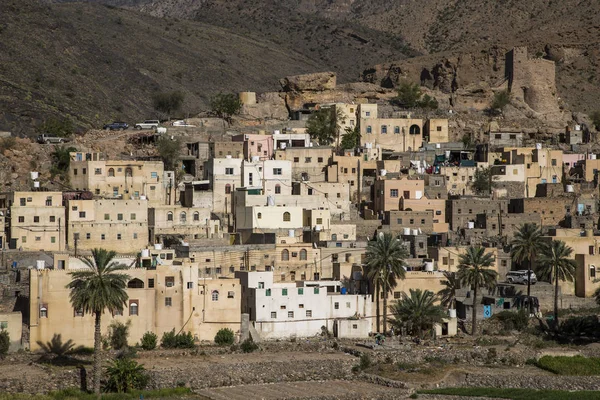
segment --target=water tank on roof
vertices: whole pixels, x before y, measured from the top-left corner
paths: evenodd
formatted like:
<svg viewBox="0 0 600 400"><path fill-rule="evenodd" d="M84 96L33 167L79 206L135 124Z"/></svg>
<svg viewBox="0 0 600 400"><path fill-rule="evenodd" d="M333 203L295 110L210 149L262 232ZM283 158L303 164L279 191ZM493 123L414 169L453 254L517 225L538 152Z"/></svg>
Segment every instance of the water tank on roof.
<svg viewBox="0 0 600 400"><path fill-rule="evenodd" d="M537 150L541 150L542 148L542 143L536 143L536 148Z"/></svg>
<svg viewBox="0 0 600 400"><path fill-rule="evenodd" d="M590 158L591 160L595 160L597 157L597 155L595 154L590 154Z"/></svg>
<svg viewBox="0 0 600 400"><path fill-rule="evenodd" d="M141 252L141 256L142 258L146 258L149 257L150 253L149 254L149 249L142 249Z"/></svg>
<svg viewBox="0 0 600 400"><path fill-rule="evenodd" d="M434 270L434 266L432 261L429 261L425 262L425 271L428 272L433 272Z"/></svg>
<svg viewBox="0 0 600 400"><path fill-rule="evenodd" d="M467 228L470 229L474 229L475 225L473 221L469 221L467 224Z"/></svg>
<svg viewBox="0 0 600 400"><path fill-rule="evenodd" d="M38 179L39 175L40 174L36 171L31 171L30 174L32 180L34 180Z"/></svg>
<svg viewBox="0 0 600 400"><path fill-rule="evenodd" d="M267 205L270 206L275 206L275 200L274 196L270 195L268 195L267 198Z"/></svg>
<svg viewBox="0 0 600 400"><path fill-rule="evenodd" d="M573 185L566 185L566 192L568 193L572 193L574 192L574 188Z"/></svg>
<svg viewBox="0 0 600 400"><path fill-rule="evenodd" d="M226 155L226 159L232 159L232 156L230 155Z"/></svg>
<svg viewBox="0 0 600 400"><path fill-rule="evenodd" d="M288 237L292 238L295 237L295 230L293 229L289 229L288 232Z"/></svg>
<svg viewBox="0 0 600 400"><path fill-rule="evenodd" d="M418 229L412 229L411 233L412 233L413 236L417 236L419 232L418 233Z"/></svg>
<svg viewBox="0 0 600 400"><path fill-rule="evenodd" d="M36 268L37 270L41 270L45 269L45 260L36 260Z"/></svg>
<svg viewBox="0 0 600 400"><path fill-rule="evenodd" d="M456 310L457 309L449 309L448 312L449 318L455 318L457 317Z"/></svg>
<svg viewBox="0 0 600 400"><path fill-rule="evenodd" d="M280 142L280 149L286 149L287 145L288 144L284 142Z"/></svg>
<svg viewBox="0 0 600 400"><path fill-rule="evenodd" d="M258 156L252 156L251 158L252 162L258 162L260 161L260 157Z"/></svg>
<svg viewBox="0 0 600 400"><path fill-rule="evenodd" d="M409 228L403 228L403 235L407 235L406 236L410 235L411 229Z"/></svg>
<svg viewBox="0 0 600 400"><path fill-rule="evenodd" d="M341 292L342 295L346 295L347 293L347 289L344 287L342 287L340 292Z"/></svg>
<svg viewBox="0 0 600 400"><path fill-rule="evenodd" d="M280 130L274 130L273 134L277 135L280 134Z"/></svg>
<svg viewBox="0 0 600 400"><path fill-rule="evenodd" d="M163 245L161 243L158 243L154 244L154 249L157 250L161 250L163 249Z"/></svg>
<svg viewBox="0 0 600 400"><path fill-rule="evenodd" d="M35 188L39 188L40 186L40 182L38 181L34 181L33 183L33 187Z"/></svg>

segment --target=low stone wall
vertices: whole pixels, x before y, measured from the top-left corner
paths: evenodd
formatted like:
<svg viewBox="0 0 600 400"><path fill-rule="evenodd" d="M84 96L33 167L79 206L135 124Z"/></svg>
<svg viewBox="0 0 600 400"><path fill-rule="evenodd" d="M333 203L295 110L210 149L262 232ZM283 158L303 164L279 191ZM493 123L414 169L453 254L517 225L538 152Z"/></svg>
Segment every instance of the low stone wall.
<svg viewBox="0 0 600 400"><path fill-rule="evenodd" d="M151 382L148 388L153 389L166 388L184 385L194 390L212 387L233 386L247 384L256 384L282 382L334 380L346 380L354 378L350 368L356 363L355 359L348 357L348 359L328 360L312 360L260 362L199 364L192 367L186 366L150 371Z"/></svg>
<svg viewBox="0 0 600 400"><path fill-rule="evenodd" d="M537 375L515 375L517 374L503 375L500 370L497 375L477 374L467 374L463 382L457 382L453 385L447 385L445 386L476 387L520 388L539 389L570 390L600 390L600 380L594 376L559 376L555 375L551 376Z"/></svg>

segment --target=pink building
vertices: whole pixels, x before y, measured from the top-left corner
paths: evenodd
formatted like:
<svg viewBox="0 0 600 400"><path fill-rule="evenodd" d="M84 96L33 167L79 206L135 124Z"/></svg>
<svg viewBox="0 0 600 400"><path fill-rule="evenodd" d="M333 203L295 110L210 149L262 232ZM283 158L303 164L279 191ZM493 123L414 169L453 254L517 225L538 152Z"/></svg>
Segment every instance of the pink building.
<svg viewBox="0 0 600 400"><path fill-rule="evenodd" d="M244 142L244 158L249 160L254 156L260 157L260 160L268 160L272 158L274 153L273 142L273 136L270 134L241 134L232 137L232 141L237 142Z"/></svg>
<svg viewBox="0 0 600 400"><path fill-rule="evenodd" d="M579 153L571 154L563 153L563 163L569 167L569 168L573 168L578 161L585 160L586 158L586 154L584 153Z"/></svg>

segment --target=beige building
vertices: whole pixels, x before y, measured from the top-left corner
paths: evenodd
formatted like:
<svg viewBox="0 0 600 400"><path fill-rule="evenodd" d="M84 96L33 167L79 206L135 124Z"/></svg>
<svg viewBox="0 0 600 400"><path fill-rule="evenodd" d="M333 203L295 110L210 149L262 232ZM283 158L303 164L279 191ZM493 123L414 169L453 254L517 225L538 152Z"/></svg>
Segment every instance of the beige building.
<svg viewBox="0 0 600 400"><path fill-rule="evenodd" d="M111 160L107 160L102 153L94 153L72 152L70 156L69 177L71 186L77 190L86 190L104 198L147 199L150 205L174 204L176 190L174 172L165 172L162 161Z"/></svg>
<svg viewBox="0 0 600 400"><path fill-rule="evenodd" d="M361 147L376 149L380 148L377 159L381 159L381 151L386 150L397 152L417 151L423 144L423 119L399 118L390 119L374 118L360 119Z"/></svg>
<svg viewBox="0 0 600 400"><path fill-rule="evenodd" d="M231 213L233 208L232 203L232 195L235 189L242 186L242 159L236 158L222 158L209 160L205 165L206 177L210 179L213 197L212 211L216 213Z"/></svg>
<svg viewBox="0 0 600 400"><path fill-rule="evenodd" d="M44 250L49 251L60 251L65 249L65 209L61 192L41 192L14 192L12 196L10 222L10 247L30 251Z"/></svg>
<svg viewBox="0 0 600 400"><path fill-rule="evenodd" d="M318 146L313 147L288 147L284 149L275 150L275 160L285 160L291 162L292 174L292 179L296 181L325 182L326 178L327 167L330 163L333 155L333 148L328 146Z"/></svg>
<svg viewBox="0 0 600 400"><path fill-rule="evenodd" d="M597 289L600 288L600 281L597 280L600 276L600 251L595 254L576 254L575 259L577 266L575 277L575 295L579 297L592 297Z"/></svg>
<svg viewBox="0 0 600 400"><path fill-rule="evenodd" d="M199 279L197 267L176 265L159 265L156 269L134 268L128 270L129 280L127 287L128 299L121 314L104 313L102 319L102 333L106 332L109 325L114 321L125 323L130 322L129 344L133 344L140 341L145 332L155 332L160 339L164 333L172 330L190 332L200 341L213 341L218 329L229 328L236 332L240 330L240 314L241 291L238 279ZM31 350L38 350L37 341L47 342L56 334L61 334L64 342L71 339L78 345L93 347L94 329L94 315L80 313L72 307L69 300L69 291L65 286L71 281L70 270L46 270L30 270L30 336Z"/></svg>
<svg viewBox="0 0 600 400"><path fill-rule="evenodd" d="M424 136L425 140L429 143L445 143L449 142L449 127L447 119L430 119L425 122L424 127Z"/></svg>
<svg viewBox="0 0 600 400"><path fill-rule="evenodd" d="M8 332L10 341L9 348L9 352L17 351L22 348L22 335L23 321L21 312L0 312L0 330Z"/></svg>
<svg viewBox="0 0 600 400"><path fill-rule="evenodd" d="M148 233L148 201L142 200L101 199L99 200L69 200L67 207L67 244L71 249L86 250L97 248L102 248L120 253L132 253L148 245L149 240Z"/></svg>
<svg viewBox="0 0 600 400"><path fill-rule="evenodd" d="M440 168L440 174L446 176L446 187L450 195L463 195L469 196L474 194L471 186L475 175L476 167L456 166L445 166Z"/></svg>
<svg viewBox="0 0 600 400"><path fill-rule="evenodd" d="M397 179L379 179L375 181L373 186L374 194L373 200L374 210L377 213L400 209L400 203L401 199L414 199L418 200L422 198L424 193L424 181L420 179L412 179L406 177Z"/></svg>
<svg viewBox="0 0 600 400"><path fill-rule="evenodd" d="M223 235L219 220L215 220L211 219L211 208L198 208L184 207L180 205L166 206L159 206L148 209L148 219L149 239L151 243L164 243L167 237L177 238L184 241L207 238L219 238Z"/></svg>
<svg viewBox="0 0 600 400"><path fill-rule="evenodd" d="M290 195L292 191L292 163L285 160L254 160L250 161L243 161L242 166L242 186L249 189L261 189L264 194L271 195Z"/></svg>
<svg viewBox="0 0 600 400"><path fill-rule="evenodd" d="M442 199L429 199L424 196L419 199L401 199L400 207L401 210L424 211L431 212L433 216L432 221L432 226L433 232L440 233L448 232L449 226L446 220L446 201Z"/></svg>

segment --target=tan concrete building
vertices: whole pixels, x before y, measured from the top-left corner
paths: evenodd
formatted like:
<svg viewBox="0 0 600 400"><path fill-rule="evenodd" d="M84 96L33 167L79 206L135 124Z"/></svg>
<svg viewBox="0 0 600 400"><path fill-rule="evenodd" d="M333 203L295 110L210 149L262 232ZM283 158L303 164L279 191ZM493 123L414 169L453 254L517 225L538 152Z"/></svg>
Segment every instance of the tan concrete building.
<svg viewBox="0 0 600 400"><path fill-rule="evenodd" d="M328 146L317 146L313 147L287 147L283 149L275 150L275 160L286 160L291 162L292 174L292 179L296 181L325 182L326 178L327 167L330 163L333 155L333 148Z"/></svg>
<svg viewBox="0 0 600 400"><path fill-rule="evenodd" d="M401 118L386 119L380 118L367 118L360 120L361 146L368 148L379 148L380 151L387 150L398 152L417 151L423 144L423 119Z"/></svg>
<svg viewBox="0 0 600 400"><path fill-rule="evenodd" d="M65 209L61 192L41 192L16 192L12 193L10 224L10 247L30 251L44 250L49 251L61 251L65 249Z"/></svg>
<svg viewBox="0 0 600 400"><path fill-rule="evenodd" d="M10 341L9 348L9 352L17 351L22 348L22 336L23 320L21 312L0 312L0 330L8 332Z"/></svg>
<svg viewBox="0 0 600 400"><path fill-rule="evenodd" d="M210 160L205 164L206 178L210 180L213 196L213 204L212 208L214 213L231 213L233 208L232 198L234 190L242 186L242 159L234 158L222 158L220 159L214 159Z"/></svg>
<svg viewBox="0 0 600 400"><path fill-rule="evenodd" d="M374 194L373 200L374 210L377 213L400 209L400 203L401 199L422 199L424 192L424 181L420 179L411 179L407 177L396 179L379 179L375 181L373 186Z"/></svg>
<svg viewBox="0 0 600 400"><path fill-rule="evenodd" d="M96 248L102 248L120 253L133 253L148 245L149 240L148 233L148 201L142 200L101 199L99 200L69 200L67 207L67 244L70 249L89 250Z"/></svg>
<svg viewBox="0 0 600 400"><path fill-rule="evenodd" d="M574 198L563 196L565 197L538 198L510 199L509 212L519 215L522 214L540 214L540 224L546 227L557 226L564 220L567 210L571 212L571 207L576 203Z"/></svg>
<svg viewBox="0 0 600 400"><path fill-rule="evenodd" d="M184 207L180 205L174 205L172 206L159 206L148 209L148 219L149 239L151 243L164 243L167 237L177 238L184 241L207 238L218 238L222 237L222 228L220 225L220 221L211 219L211 208L198 208Z"/></svg>
<svg viewBox="0 0 600 400"><path fill-rule="evenodd" d="M446 178L446 187L450 195L457 195L469 196L474 195L472 184L477 167L457 166L444 166L440 168L440 175L444 175Z"/></svg>
<svg viewBox="0 0 600 400"><path fill-rule="evenodd" d="M88 190L98 196L106 198L139 199L146 198L150 205L169 204L174 204L176 191L175 176L173 172L165 172L162 161L109 160L100 153L92 153L74 152L70 154L71 158L69 171L70 186L77 190Z"/></svg>
<svg viewBox="0 0 600 400"><path fill-rule="evenodd" d="M104 312L102 320L102 332L106 332L109 325L114 321L125 323L130 322L129 335L129 343L133 344L140 341L144 333L150 331L156 333L160 339L165 332L173 330L177 332L181 330L191 332L198 341L213 341L217 331L222 328L229 328L236 332L240 330L240 301L241 291L238 279L199 279L197 267L176 265L160 265L156 269L134 268L128 270L129 279L127 291L128 299L122 313L112 314ZM94 315L80 313L72 307L69 300L69 291L65 286L71 281L70 270L49 270L30 270L30 336L31 350L38 350L37 341L47 342L56 334L61 334L64 342L71 339L78 345L93 347L94 327Z"/></svg>
<svg viewBox="0 0 600 400"><path fill-rule="evenodd" d="M600 281L596 281L600 276L600 251L597 253L592 255L588 254L575 254L575 260L577 264L575 279L575 295L579 297L592 297L597 289L600 288Z"/></svg>
<svg viewBox="0 0 600 400"><path fill-rule="evenodd" d="M430 119L425 121L424 128L423 126L425 140L429 143L445 143L449 142L449 128L447 119Z"/></svg>
<svg viewBox="0 0 600 400"><path fill-rule="evenodd" d="M261 189L265 195L290 195L292 192L292 162L285 160L256 160L252 161L242 161L242 186L248 189Z"/></svg>
<svg viewBox="0 0 600 400"><path fill-rule="evenodd" d="M442 199L428 199L425 195L419 199L401 199L400 206L400 210L425 211L430 211L433 215L432 221L433 225L432 226L433 232L440 233L448 232L449 226L446 220L446 201Z"/></svg>

